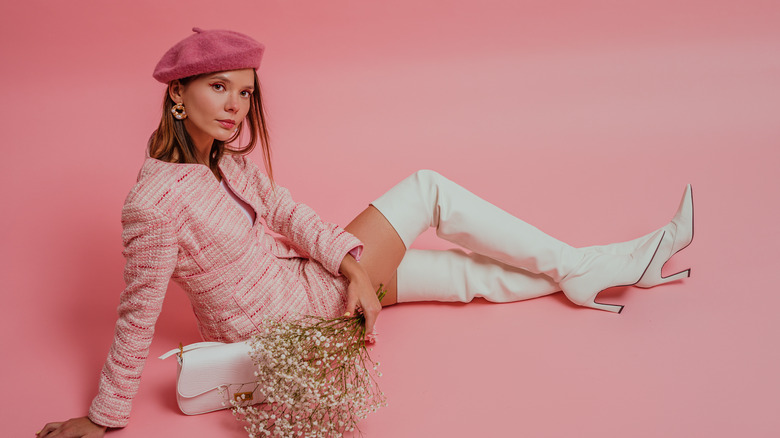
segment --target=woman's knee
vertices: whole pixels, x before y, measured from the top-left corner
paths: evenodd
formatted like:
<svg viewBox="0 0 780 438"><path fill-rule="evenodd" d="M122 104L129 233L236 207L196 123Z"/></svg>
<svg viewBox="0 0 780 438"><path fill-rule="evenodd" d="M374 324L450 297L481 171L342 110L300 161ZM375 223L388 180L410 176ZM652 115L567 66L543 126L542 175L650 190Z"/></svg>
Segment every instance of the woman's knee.
<svg viewBox="0 0 780 438"><path fill-rule="evenodd" d="M410 178L415 180L418 186L426 188L433 187L440 187L447 184L452 184L452 181L436 171L428 169L421 169L412 174Z"/></svg>

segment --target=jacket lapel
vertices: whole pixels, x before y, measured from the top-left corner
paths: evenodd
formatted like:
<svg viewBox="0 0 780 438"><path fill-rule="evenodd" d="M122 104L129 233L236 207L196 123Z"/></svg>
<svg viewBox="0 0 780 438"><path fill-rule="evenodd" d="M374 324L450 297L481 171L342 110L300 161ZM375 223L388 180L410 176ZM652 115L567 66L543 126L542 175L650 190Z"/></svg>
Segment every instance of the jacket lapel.
<svg viewBox="0 0 780 438"><path fill-rule="evenodd" d="M262 203L261 203L254 185L245 172L242 172L238 165L229 154L225 154L222 158L219 165L222 176L233 191L246 202L251 206L254 211L256 216L255 223L263 216L264 212Z"/></svg>

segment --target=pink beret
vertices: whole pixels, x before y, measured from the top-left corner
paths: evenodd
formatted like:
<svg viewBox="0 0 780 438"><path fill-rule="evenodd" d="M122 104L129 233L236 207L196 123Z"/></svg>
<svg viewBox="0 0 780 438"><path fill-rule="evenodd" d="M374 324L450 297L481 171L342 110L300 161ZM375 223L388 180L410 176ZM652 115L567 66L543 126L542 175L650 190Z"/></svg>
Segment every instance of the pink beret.
<svg viewBox="0 0 780 438"><path fill-rule="evenodd" d="M166 52L158 63L153 73L154 78L163 83L167 83L173 80L195 75L220 71L234 70L248 68L259 68L265 46L248 36L237 32L226 30L203 30L194 26L193 34L179 42Z"/></svg>

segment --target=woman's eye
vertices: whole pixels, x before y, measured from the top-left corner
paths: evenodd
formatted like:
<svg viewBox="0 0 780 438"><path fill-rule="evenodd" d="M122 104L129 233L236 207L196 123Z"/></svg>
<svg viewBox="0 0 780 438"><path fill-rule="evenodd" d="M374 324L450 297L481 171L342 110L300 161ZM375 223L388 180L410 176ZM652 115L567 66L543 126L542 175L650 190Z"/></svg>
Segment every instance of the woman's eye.
<svg viewBox="0 0 780 438"><path fill-rule="evenodd" d="M250 92L252 91L246 91L246 90L241 92L242 97L250 97L252 93Z"/></svg>
<svg viewBox="0 0 780 438"><path fill-rule="evenodd" d="M213 87L216 91L220 91L224 90L224 86L222 84L216 83L218 84L212 84L212 89Z"/></svg>

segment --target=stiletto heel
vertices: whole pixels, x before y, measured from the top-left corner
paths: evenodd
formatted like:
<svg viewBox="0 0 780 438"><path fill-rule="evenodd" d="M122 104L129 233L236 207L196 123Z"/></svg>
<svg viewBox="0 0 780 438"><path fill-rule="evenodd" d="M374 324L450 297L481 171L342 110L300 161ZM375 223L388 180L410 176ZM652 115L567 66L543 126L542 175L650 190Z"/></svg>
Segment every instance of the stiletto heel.
<svg viewBox="0 0 780 438"><path fill-rule="evenodd" d="M694 212L692 194L692 188L689 183L685 190L677 212L671 222L663 228L668 231L662 242L658 252L651 262L642 278L635 285L639 287L647 288L685 278L690 277L690 269L684 270L672 275L665 277L661 274L663 267L673 255L690 245L694 235Z"/></svg>
<svg viewBox="0 0 780 438"><path fill-rule="evenodd" d="M690 269L687 269L672 275L666 277L656 276L654 275L658 273L652 273L649 271L644 275L640 282L635 285L639 287L647 288L662 284L668 283L673 281L680 280L690 277Z"/></svg>
<svg viewBox="0 0 780 438"><path fill-rule="evenodd" d="M583 304L583 306L599 310L602 310L619 314L621 313L624 307L623 305L617 305L598 303L594 301L589 302L591 303Z"/></svg>

